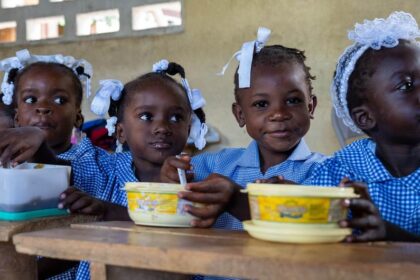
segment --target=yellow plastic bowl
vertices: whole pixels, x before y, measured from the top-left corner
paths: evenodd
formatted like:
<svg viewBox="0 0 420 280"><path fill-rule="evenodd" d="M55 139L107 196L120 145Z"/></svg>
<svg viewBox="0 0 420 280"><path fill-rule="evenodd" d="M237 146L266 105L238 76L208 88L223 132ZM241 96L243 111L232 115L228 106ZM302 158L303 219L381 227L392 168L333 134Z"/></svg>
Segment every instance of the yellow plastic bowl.
<svg viewBox="0 0 420 280"><path fill-rule="evenodd" d="M125 189L127 193L128 205L128 212L131 219L138 225L143 225L169 227L190 227L190 223L193 218L190 214L186 213L183 209L184 205L192 203L178 198L177 193L184 190L184 187L178 184L152 183L147 183L141 182L139 183L125 183Z"/></svg>
<svg viewBox="0 0 420 280"><path fill-rule="evenodd" d="M286 223L291 224L320 224L335 223L342 219L345 219L347 215L347 210L341 206L341 199L359 197L354 192L354 188L323 187L305 186L270 184L247 184L247 190L249 199L252 222L256 225L271 227L282 226Z"/></svg>

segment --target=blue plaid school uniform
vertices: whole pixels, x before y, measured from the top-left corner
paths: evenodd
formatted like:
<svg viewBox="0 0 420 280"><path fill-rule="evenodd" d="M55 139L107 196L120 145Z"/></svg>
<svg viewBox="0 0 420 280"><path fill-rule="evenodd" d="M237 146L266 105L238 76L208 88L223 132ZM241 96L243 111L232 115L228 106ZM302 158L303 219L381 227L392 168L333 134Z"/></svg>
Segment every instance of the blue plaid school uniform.
<svg viewBox="0 0 420 280"><path fill-rule="evenodd" d="M374 203L378 208L383 218L414 234L420 234L420 168L407 176L398 178L392 176L378 158L375 153L376 144L370 139L363 139L355 142L334 154L333 157L327 160L313 172L312 176L303 183L310 185L333 186L337 186L341 179L345 177L355 181L361 181L367 183L369 193Z"/></svg>
<svg viewBox="0 0 420 280"><path fill-rule="evenodd" d="M110 154L101 148L95 147L89 142L85 142L84 151L79 151L79 157L72 161L72 165L74 180L74 185L86 192L99 199L124 206L127 206L127 200L126 193L123 188L126 182L138 182L132 167L132 157L130 152ZM90 279L89 262L82 261L77 270L76 279Z"/></svg>
<svg viewBox="0 0 420 280"><path fill-rule="evenodd" d="M89 139L85 138L77 145L73 145L70 149L65 152L58 155L57 156L58 158L71 161L73 160L82 154L86 153L88 151L86 147L90 147L89 143L90 141ZM48 278L48 280L73 280L76 278L77 266L75 267L70 269L58 275ZM93 149L89 152L93 153ZM94 150L93 146L92 147Z"/></svg>
<svg viewBox="0 0 420 280"><path fill-rule="evenodd" d="M196 182L206 179L212 173L217 173L227 177L245 189L247 183L253 182L258 179L267 179L276 176L283 175L285 179L294 181L300 183L310 176L312 172L326 157L318 153L312 153L303 138L288 158L283 162L277 165L271 167L264 173L261 172L258 146L256 141L252 141L247 148L232 148L224 149L218 152L201 154L192 158L192 163ZM218 228L234 230L243 230L242 223L237 219L228 213L223 213L217 220L213 227ZM208 280L213 279L222 279L226 280L231 278L204 276L197 276L192 277L196 280L204 279Z"/></svg>

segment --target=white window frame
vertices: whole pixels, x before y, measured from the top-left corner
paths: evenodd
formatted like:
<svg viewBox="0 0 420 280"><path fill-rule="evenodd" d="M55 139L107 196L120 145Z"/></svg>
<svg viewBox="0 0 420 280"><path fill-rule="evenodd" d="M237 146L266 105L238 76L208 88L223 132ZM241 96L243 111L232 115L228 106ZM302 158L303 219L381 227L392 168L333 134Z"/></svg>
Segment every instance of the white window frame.
<svg viewBox="0 0 420 280"><path fill-rule="evenodd" d="M53 44L65 42L75 42L89 40L108 39L132 37L140 36L169 34L183 32L184 30L184 0L78 0L59 2L51 2L48 0L40 0L39 5L33 6L27 6L12 8L0 8L0 14L1 22L17 21L16 34L16 41L0 43L0 46L31 45L36 45ZM178 26L171 26L155 28L143 30L132 30L132 8L142 5L152 5L166 2L181 2L181 10L182 24ZM97 34L85 36L77 36L76 15L80 13L87 13L96 11L109 10L112 9L119 9L120 19L120 30L116 32ZM36 18L48 17L64 15L65 19L64 35L62 37L33 41L26 40L26 20Z"/></svg>

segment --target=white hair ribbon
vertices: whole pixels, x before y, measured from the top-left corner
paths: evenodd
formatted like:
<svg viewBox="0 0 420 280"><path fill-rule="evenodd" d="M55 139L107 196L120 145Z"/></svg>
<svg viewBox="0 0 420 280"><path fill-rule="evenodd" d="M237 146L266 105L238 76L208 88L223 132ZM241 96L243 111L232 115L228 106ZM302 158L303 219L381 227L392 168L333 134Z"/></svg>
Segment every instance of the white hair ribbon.
<svg viewBox="0 0 420 280"><path fill-rule="evenodd" d="M115 101L119 100L124 86L120 81L116 80L109 79L99 81L100 87L97 91L93 100L91 104L91 111L97 115L104 116L108 112L110 105L110 100L111 98Z"/></svg>
<svg viewBox="0 0 420 280"><path fill-rule="evenodd" d="M115 116L113 116L106 120L106 125L105 127L108 131L108 136L112 136L115 133L117 121L117 117Z"/></svg>
<svg viewBox="0 0 420 280"><path fill-rule="evenodd" d="M165 59L163 59L153 64L152 71L155 72L160 72L165 71L167 70L169 65L169 61Z"/></svg>
<svg viewBox="0 0 420 280"><path fill-rule="evenodd" d="M206 124L201 122L197 116L196 114L192 114L191 125L190 132L188 140L188 142L193 142L196 148L200 150L201 150L205 147L206 143L205 136L208 132L208 128Z"/></svg>
<svg viewBox="0 0 420 280"><path fill-rule="evenodd" d="M234 57L239 61L238 78L239 76L239 88L245 88L250 87L251 73L252 63L254 52L254 47L256 53L259 53L264 46L269 37L271 33L270 29L263 27L259 27L257 34L257 40L246 42L242 45L241 50L236 52L229 60L227 64L223 67L221 72L217 74L223 76L230 63Z"/></svg>
<svg viewBox="0 0 420 280"><path fill-rule="evenodd" d="M354 123L349 113L347 101L348 85L348 81L353 71L358 60L368 48L378 50L383 47L392 48L398 45L401 38L410 41L420 37L420 31L417 23L411 14L403 12L392 12L389 17L385 19L381 18L372 20L366 20L361 24L356 23L354 30L349 31L348 38L354 41L354 44L348 47L340 57L336 69L336 74L333 80L330 91L334 107L338 117L342 119L343 123L355 132L362 132Z"/></svg>
<svg viewBox="0 0 420 280"><path fill-rule="evenodd" d="M85 83L86 88L85 90L88 97L90 96L90 89L91 87L90 82L93 72L91 64L84 59L78 60L71 56L64 56L59 54L46 56L47 55L31 55L27 48L16 52L16 56L4 59L0 61L0 71L5 72L1 87L2 93L4 94L3 101L6 105L10 105L12 101L14 87L13 83L8 83L8 79L10 70L16 69L20 70L29 65L33 63L40 62L55 63L62 64L73 70L74 73L78 76L81 81ZM79 66L83 67L83 73L78 73L78 68Z"/></svg>

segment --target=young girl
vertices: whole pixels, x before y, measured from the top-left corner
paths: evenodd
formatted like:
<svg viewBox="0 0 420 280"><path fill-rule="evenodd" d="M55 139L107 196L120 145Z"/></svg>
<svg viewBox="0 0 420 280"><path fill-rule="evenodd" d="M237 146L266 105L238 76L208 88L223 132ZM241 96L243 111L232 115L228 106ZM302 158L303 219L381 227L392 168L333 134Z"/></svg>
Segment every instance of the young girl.
<svg viewBox="0 0 420 280"><path fill-rule="evenodd" d="M155 182L160 180L160 169L165 159L169 156L177 155L183 151L189 135L195 140L197 148L202 149L205 143L204 138L206 130L204 122L204 114L201 108L205 103L199 92L190 90L183 68L178 64L162 61L154 65L155 71L144 75L128 83L123 88L121 82L110 80L101 82L102 86L98 92L92 104L93 111L99 114L103 114L109 109L110 119L107 126L110 132L116 132L119 145L126 145L131 152L110 154L103 150L98 148L94 154L89 153L72 161L72 165L74 173L74 184L88 193L72 188L68 189L62 196L60 207L67 208L72 212L101 215L105 220L119 220L128 219L126 206L127 202L126 194L123 188L126 182L146 181ZM88 263L82 263L79 267L76 279L89 279L89 268ZM181 74L183 85L181 85L168 75ZM87 151L93 149L86 146Z"/></svg>
<svg viewBox="0 0 420 280"><path fill-rule="evenodd" d="M45 139L47 144L56 153L59 158L70 160L77 157L77 146L72 146L70 142L73 127L79 128L83 122L83 117L81 113L81 104L83 96L83 82L86 86L86 95L90 94L90 78L92 74L92 67L85 59L77 60L70 56L54 55L47 56L31 55L27 49L16 52L16 56L0 61L0 70L5 72L1 86L2 92L2 100L8 108L15 107L14 121L16 126L22 128L4 130L0 135L0 161L6 165L11 161L14 165L32 155L38 149L31 147L41 139ZM41 278L56 274L77 263L67 262L56 262L52 264L50 259L42 258L37 261ZM61 278L75 278L76 268L56 277ZM38 154L39 159L43 156Z"/></svg>
<svg viewBox="0 0 420 280"><path fill-rule="evenodd" d="M7 58L0 62L0 67L5 73L1 88L4 95L2 99L4 103L9 105L13 103L16 109L15 126L20 127L32 126L39 129L31 129L31 132L46 138L46 142L58 157L69 160L76 157L77 149L71 143L72 128L80 128L83 123L83 116L81 112L81 104L83 96L83 89L82 82L86 83L86 95L90 95L90 79L92 75L92 67L85 59L77 60L70 56L55 55L45 56L31 55L26 49L16 52L16 57ZM12 143L14 148L13 153L20 147L15 144L22 140L11 138L11 134L7 133L0 137L0 149L7 150L8 143ZM12 151L7 157L2 157L3 161L8 161L13 155ZM33 139L27 138L28 146Z"/></svg>
<svg viewBox="0 0 420 280"><path fill-rule="evenodd" d="M415 39L420 37L420 31L415 20L410 14L402 12L394 12L386 19L377 19L356 25L354 30L349 33L349 38L356 42L346 49L339 60L331 89L332 98L338 116L342 118L345 124L355 131L364 131L370 138L357 141L338 152L314 172L312 176L305 184L328 185L337 185L344 176L354 181L366 182L370 197L382 216L387 222L385 227L374 207L367 201L353 200L346 203L353 211L355 219L342 222L342 226L362 228L362 234L349 237L349 241L364 241L380 239L399 240L417 240L413 235L420 235L420 184L420 45ZM403 233L407 231L411 234Z"/></svg>
<svg viewBox="0 0 420 280"><path fill-rule="evenodd" d="M240 127L245 127L253 140L247 148L230 148L214 153L205 153L192 158L191 162L194 172L194 180L199 182L187 184L187 188L193 192L181 192L180 196L188 200L207 204L207 207L197 208L188 205L186 211L199 218L193 221L194 226L205 227L211 226L216 220L215 227L230 229L242 229L242 223L236 218L243 219L249 217L246 196L241 196L239 190L257 179L268 178L281 174L287 179L301 182L307 178L315 166L323 159L322 155L311 152L303 139L309 128L316 105L316 98L312 93L310 68L305 65L305 57L302 51L278 45L263 47L270 33L269 29L259 28L257 41L245 43L240 52L239 67L235 75L235 102L232 106L233 113ZM162 178L167 181L177 181L176 168L190 169L189 158L178 159L172 157L167 160L162 171ZM222 211L227 211L231 214L225 213L216 221Z"/></svg>

